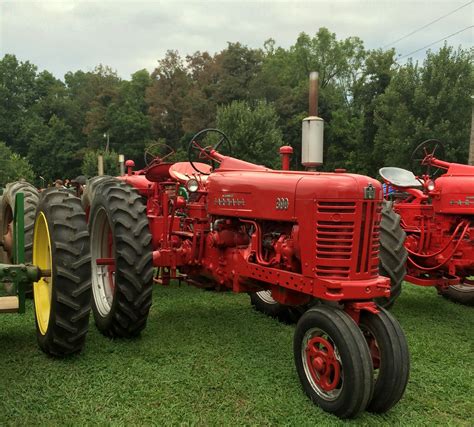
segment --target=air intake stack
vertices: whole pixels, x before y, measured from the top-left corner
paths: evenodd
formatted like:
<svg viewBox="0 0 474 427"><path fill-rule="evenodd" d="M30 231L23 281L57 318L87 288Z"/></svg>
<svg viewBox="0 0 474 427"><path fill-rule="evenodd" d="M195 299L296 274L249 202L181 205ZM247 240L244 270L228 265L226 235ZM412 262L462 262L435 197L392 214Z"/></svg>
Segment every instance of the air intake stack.
<svg viewBox="0 0 474 427"><path fill-rule="evenodd" d="M309 79L309 116L302 120L302 164L308 171L315 171L317 166L323 165L323 144L324 122L322 118L318 117L318 92L319 76L318 72L311 72Z"/></svg>

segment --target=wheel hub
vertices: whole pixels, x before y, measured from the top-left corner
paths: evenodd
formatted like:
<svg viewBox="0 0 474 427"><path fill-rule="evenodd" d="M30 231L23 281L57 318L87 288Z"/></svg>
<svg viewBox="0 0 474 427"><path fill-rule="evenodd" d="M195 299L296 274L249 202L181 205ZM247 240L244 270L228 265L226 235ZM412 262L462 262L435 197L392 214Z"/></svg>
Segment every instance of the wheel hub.
<svg viewBox="0 0 474 427"><path fill-rule="evenodd" d="M314 337L308 341L305 349L309 371L315 383L323 390L327 392L334 390L338 385L340 381L340 364L336 357L333 346L324 337Z"/></svg>

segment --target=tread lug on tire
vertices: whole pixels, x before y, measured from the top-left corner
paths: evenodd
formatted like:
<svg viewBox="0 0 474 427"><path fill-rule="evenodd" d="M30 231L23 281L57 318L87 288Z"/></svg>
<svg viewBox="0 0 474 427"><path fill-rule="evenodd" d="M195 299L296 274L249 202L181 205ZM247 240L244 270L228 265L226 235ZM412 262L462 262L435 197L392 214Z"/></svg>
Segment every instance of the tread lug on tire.
<svg viewBox="0 0 474 427"><path fill-rule="evenodd" d="M404 245L406 235L400 224L400 216L392 210L392 203L388 201L383 201L382 210L382 217L380 225L380 235L379 270L381 275L390 278L391 282L391 293L389 298L380 297L374 300L380 306L386 308L392 307L396 299L400 296L402 289L402 283L406 274L406 262L408 254Z"/></svg>
<svg viewBox="0 0 474 427"><path fill-rule="evenodd" d="M370 412L381 413L386 412L396 404L402 397L406 388L409 376L410 362L408 347L405 336L398 322L389 312L380 307L380 312L376 314L365 311L361 313L360 321L359 325L366 339L373 358L374 372L375 379L373 396L367 408Z"/></svg>
<svg viewBox="0 0 474 427"><path fill-rule="evenodd" d="M91 236L91 255L93 299L92 308L96 325L103 334L110 337L123 337L127 338L137 336L145 328L152 301L152 282L153 270L151 237L145 205L137 190L117 179L106 179L97 187L92 202L89 219L89 228Z"/></svg>
<svg viewBox="0 0 474 427"><path fill-rule="evenodd" d="M33 249L33 264L44 270L51 270L51 276L42 278L33 284L37 341L40 347L45 353L55 356L64 356L80 352L84 347L89 322L91 291L91 278L89 244L89 236L84 212L79 199L66 190L52 188L44 191L41 195L35 221Z"/></svg>
<svg viewBox="0 0 474 427"><path fill-rule="evenodd" d="M304 391L312 401L326 411L334 414L341 418L354 418L365 409L372 395L373 387L373 366L367 343L361 331L353 320L344 311L326 306L318 306L310 309L304 313L297 324L294 336L294 356L296 369Z"/></svg>

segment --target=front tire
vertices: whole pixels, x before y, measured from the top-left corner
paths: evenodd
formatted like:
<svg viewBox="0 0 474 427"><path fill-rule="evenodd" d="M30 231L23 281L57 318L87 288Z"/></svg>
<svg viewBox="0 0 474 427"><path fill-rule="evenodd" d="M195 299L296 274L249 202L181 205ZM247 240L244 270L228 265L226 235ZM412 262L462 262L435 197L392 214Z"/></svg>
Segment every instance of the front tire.
<svg viewBox="0 0 474 427"><path fill-rule="evenodd" d="M64 356L80 352L84 347L88 326L91 296L89 238L85 216L79 199L66 190L52 188L43 192L39 204L34 228L33 263L43 271L50 271L50 276L43 277L33 284L37 341L43 352L54 356Z"/></svg>
<svg viewBox="0 0 474 427"><path fill-rule="evenodd" d="M92 308L96 325L103 334L110 337L135 337L145 328L152 300L152 279L153 271L151 238L145 206L139 193L132 187L115 178L104 181L96 190L91 208L89 226L91 237L91 255L93 302Z"/></svg>
<svg viewBox="0 0 474 427"><path fill-rule="evenodd" d="M361 314L359 325L367 341L372 357L374 369L374 389L373 396L367 408L370 412L381 413L386 412L396 404L402 397L408 381L410 366L409 354L407 342L404 334L397 320L387 311L380 307L380 312L376 314L364 310Z"/></svg>
<svg viewBox="0 0 474 427"><path fill-rule="evenodd" d="M345 311L323 306L319 306L310 309L301 317L296 327L294 338L294 356L297 372L303 388L305 392L312 401L326 411L334 414L341 418L353 418L365 409L372 395L373 385L372 375L373 369L371 358L367 344L361 331Z"/></svg>
<svg viewBox="0 0 474 427"><path fill-rule="evenodd" d="M474 306L474 280L465 278L462 284L450 286L446 289L440 289L439 292L443 297L457 303L468 306Z"/></svg>
<svg viewBox="0 0 474 427"><path fill-rule="evenodd" d="M383 201L382 210L382 217L380 225L380 241L379 264L380 275L390 278L391 282L391 288L390 297L386 298L384 297L376 298L375 301L379 306L386 308L392 307L396 299L400 296L402 289L402 283L406 274L406 262L408 254L404 245L406 235L400 224L400 215L394 212L391 202Z"/></svg>

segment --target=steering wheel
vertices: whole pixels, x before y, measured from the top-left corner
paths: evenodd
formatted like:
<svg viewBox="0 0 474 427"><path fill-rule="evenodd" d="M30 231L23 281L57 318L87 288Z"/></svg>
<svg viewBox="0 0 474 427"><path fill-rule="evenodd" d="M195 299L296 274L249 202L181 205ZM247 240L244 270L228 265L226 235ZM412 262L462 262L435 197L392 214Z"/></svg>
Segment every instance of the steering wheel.
<svg viewBox="0 0 474 427"><path fill-rule="evenodd" d="M211 174L201 170L193 163L193 159L202 161L206 160L211 163L212 169L215 169L215 163L218 161L210 155L211 151L213 150L217 151L222 144L226 144L227 151L231 155L232 147L229 138L220 130L212 128L208 128L196 133L191 139L188 146L188 160L192 167L199 173L203 175L207 175Z"/></svg>
<svg viewBox="0 0 474 427"><path fill-rule="evenodd" d="M151 145L146 148L144 153L144 157L145 165L148 166L155 162L161 163L167 158L175 154L175 150L167 144L158 142ZM164 151L166 152L162 157L160 153Z"/></svg>
<svg viewBox="0 0 474 427"><path fill-rule="evenodd" d="M425 161L428 156L432 157L441 158L445 158L445 152L444 143L436 139L429 139L424 141L417 146L412 153L411 158L412 170L417 176L421 176L423 174L433 177L437 176L437 175L441 169L437 168L433 171L431 171L431 165ZM424 170L422 166L425 166Z"/></svg>

